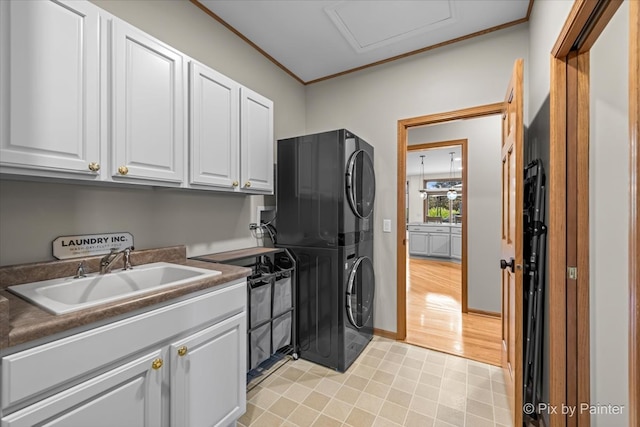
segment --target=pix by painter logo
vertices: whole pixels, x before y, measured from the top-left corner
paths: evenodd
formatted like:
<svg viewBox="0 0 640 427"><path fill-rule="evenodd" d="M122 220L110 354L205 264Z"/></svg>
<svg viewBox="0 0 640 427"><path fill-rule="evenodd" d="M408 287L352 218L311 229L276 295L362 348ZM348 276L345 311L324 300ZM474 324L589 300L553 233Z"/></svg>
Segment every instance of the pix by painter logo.
<svg viewBox="0 0 640 427"><path fill-rule="evenodd" d="M532 403L526 403L523 407L523 414L530 415L536 413L558 414L567 415L570 417L574 416L578 414L583 414L587 413L591 415L598 414L618 415L623 413L625 407L624 405L602 404L598 403L594 405L586 402L583 402L578 405L568 405L564 404L558 405L551 405L547 403L539 403L537 406Z"/></svg>

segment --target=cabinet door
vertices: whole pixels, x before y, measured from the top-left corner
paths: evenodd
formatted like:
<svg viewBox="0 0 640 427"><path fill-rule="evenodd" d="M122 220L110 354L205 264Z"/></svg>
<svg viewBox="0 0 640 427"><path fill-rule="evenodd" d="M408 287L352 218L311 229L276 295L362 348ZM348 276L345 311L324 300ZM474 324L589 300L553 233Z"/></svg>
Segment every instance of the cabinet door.
<svg viewBox="0 0 640 427"><path fill-rule="evenodd" d="M462 236L458 234L452 234L451 237L451 256L452 258L461 259L462 255Z"/></svg>
<svg viewBox="0 0 640 427"><path fill-rule="evenodd" d="M450 233L430 233L429 238L429 256L435 256L450 257Z"/></svg>
<svg viewBox="0 0 640 427"><path fill-rule="evenodd" d="M239 86L236 82L217 72L196 62L190 62L190 126L190 183L201 185L213 186L231 190L238 190L239 182L239 108Z"/></svg>
<svg viewBox="0 0 640 427"><path fill-rule="evenodd" d="M182 54L139 30L119 20L114 19L112 44L113 108L114 129L113 134L112 176L117 179L144 179L176 185L183 182L185 141L184 123L185 110L184 106L185 62Z"/></svg>
<svg viewBox="0 0 640 427"><path fill-rule="evenodd" d="M99 10L89 2L20 1L0 1L0 162L3 167L21 168L41 170L74 174L89 179L97 179L100 160L99 105Z"/></svg>
<svg viewBox="0 0 640 427"><path fill-rule="evenodd" d="M409 250L410 254L423 255L428 255L428 233L423 233L411 232L410 235Z"/></svg>
<svg viewBox="0 0 640 427"><path fill-rule="evenodd" d="M171 414L173 427L190 426L226 426L231 424L245 412L246 404L246 313L243 312L170 345L171 373Z"/></svg>
<svg viewBox="0 0 640 427"><path fill-rule="evenodd" d="M273 102L249 89L242 87L241 92L241 187L244 192L273 193L273 156L274 144L273 121Z"/></svg>
<svg viewBox="0 0 640 427"><path fill-rule="evenodd" d="M143 357L121 366L2 418L1 427L28 427L36 425L43 425L59 427L110 427L114 426L141 427L156 427L161 425L161 387L163 371L166 367L158 367L157 360L161 360L161 351L157 350ZM154 362L157 369L153 368Z"/></svg>

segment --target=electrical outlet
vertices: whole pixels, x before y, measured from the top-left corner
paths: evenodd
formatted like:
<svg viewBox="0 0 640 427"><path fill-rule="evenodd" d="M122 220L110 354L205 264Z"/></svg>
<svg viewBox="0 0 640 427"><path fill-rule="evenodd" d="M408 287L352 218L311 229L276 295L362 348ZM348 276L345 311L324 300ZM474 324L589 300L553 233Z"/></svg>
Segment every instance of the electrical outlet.
<svg viewBox="0 0 640 427"><path fill-rule="evenodd" d="M391 220L389 219L384 219L383 222L383 232L387 232L390 233L391 231Z"/></svg>
<svg viewBox="0 0 640 427"><path fill-rule="evenodd" d="M252 230L254 230L258 228L258 225L255 223L250 223L249 225L249 229Z"/></svg>

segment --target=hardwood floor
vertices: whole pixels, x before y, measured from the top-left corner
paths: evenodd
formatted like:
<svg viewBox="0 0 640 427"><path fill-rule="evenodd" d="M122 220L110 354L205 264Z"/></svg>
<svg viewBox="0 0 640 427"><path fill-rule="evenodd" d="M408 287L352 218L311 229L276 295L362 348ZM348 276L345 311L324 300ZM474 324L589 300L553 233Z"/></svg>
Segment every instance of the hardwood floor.
<svg viewBox="0 0 640 427"><path fill-rule="evenodd" d="M500 343L501 329L501 318L461 312L461 271L460 264L450 262L408 258L407 275L407 333L406 342L416 345L490 364L499 366L501 361Z"/></svg>

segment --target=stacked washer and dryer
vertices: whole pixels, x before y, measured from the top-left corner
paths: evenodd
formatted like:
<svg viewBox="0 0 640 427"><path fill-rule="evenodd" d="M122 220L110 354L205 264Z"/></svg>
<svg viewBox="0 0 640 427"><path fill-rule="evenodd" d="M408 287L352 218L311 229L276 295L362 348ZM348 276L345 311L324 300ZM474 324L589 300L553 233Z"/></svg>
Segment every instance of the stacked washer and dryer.
<svg viewBox="0 0 640 427"><path fill-rule="evenodd" d="M373 209L375 194L375 180L373 162L373 147L349 131L342 129L317 134L279 140L277 147L277 246L289 249L296 259L298 283L297 294L297 326L300 357L343 372L347 369L372 339L375 283L373 264Z"/></svg>

